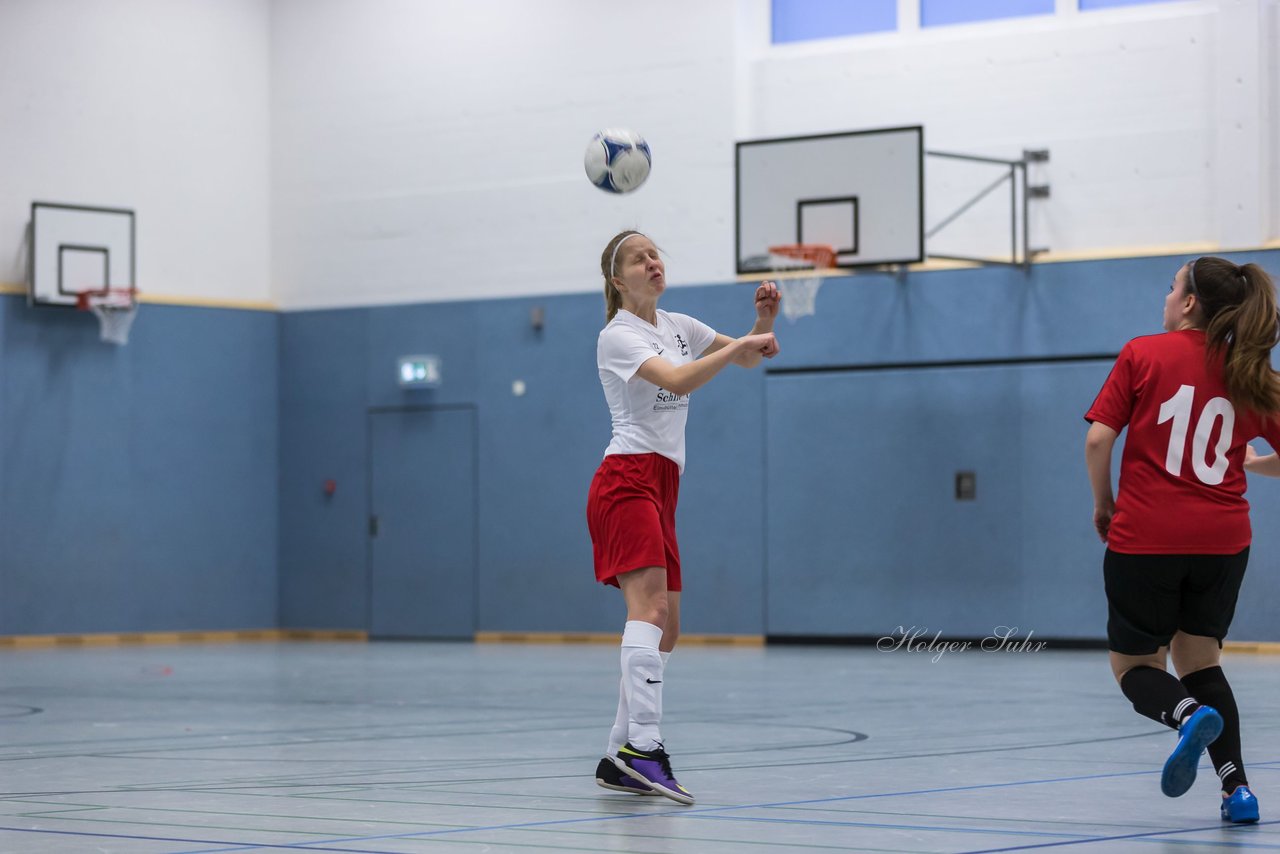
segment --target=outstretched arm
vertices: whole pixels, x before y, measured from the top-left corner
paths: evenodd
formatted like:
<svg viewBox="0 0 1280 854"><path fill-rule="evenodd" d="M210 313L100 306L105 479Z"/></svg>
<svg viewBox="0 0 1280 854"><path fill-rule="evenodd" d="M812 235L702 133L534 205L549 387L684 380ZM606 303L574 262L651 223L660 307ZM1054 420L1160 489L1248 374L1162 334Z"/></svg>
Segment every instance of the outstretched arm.
<svg viewBox="0 0 1280 854"><path fill-rule="evenodd" d="M1094 498L1093 523L1102 542L1106 543L1110 524L1115 508L1115 502L1112 488L1111 469L1112 451L1119 434L1115 429L1096 421L1091 424L1086 437L1085 452L1088 474Z"/></svg>
<svg viewBox="0 0 1280 854"><path fill-rule="evenodd" d="M748 335L738 339L729 339L726 345L705 352L711 354L677 367L659 356L655 356L645 361L635 373L644 380L679 395L688 394L705 384L727 365L740 359L744 353L756 352L756 361L762 356L771 356L777 352L777 343L772 333Z"/></svg>

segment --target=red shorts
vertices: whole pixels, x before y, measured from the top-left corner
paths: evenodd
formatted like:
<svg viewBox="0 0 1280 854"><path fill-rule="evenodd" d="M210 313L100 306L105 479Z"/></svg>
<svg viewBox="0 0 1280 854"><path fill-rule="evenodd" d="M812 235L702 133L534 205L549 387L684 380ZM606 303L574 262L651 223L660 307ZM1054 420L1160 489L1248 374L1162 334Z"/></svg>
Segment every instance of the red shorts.
<svg viewBox="0 0 1280 854"><path fill-rule="evenodd" d="M613 454L605 457L594 476L588 495L587 520L593 546L596 579L602 583L619 586L616 576L629 571L650 567L665 567L667 571L667 589L674 592L682 590L680 561L675 529L675 518L679 487L679 470L675 462L659 454Z"/></svg>

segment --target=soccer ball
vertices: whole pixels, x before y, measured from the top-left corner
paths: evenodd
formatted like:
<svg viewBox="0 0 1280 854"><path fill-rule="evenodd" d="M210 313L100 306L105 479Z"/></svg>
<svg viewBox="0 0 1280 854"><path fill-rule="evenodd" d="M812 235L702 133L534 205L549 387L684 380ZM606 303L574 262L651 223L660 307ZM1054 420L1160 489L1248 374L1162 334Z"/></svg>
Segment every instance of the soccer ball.
<svg viewBox="0 0 1280 854"><path fill-rule="evenodd" d="M651 165L651 153L648 145L635 131L620 129L606 129L594 135L587 148L584 159L586 174L593 184L602 190L612 193L628 193L640 187L648 177Z"/></svg>

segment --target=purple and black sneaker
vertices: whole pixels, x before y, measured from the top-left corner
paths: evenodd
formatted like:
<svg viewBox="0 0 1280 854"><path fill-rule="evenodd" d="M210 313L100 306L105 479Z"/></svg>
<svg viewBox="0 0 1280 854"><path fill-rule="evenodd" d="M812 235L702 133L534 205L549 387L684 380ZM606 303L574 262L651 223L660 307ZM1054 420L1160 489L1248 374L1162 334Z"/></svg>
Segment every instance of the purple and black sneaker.
<svg viewBox="0 0 1280 854"><path fill-rule="evenodd" d="M640 795L656 795L660 794L645 783L640 782L625 774L607 757L601 759L596 769L595 778L596 784L606 789Z"/></svg>
<svg viewBox="0 0 1280 854"><path fill-rule="evenodd" d="M614 765L626 775L651 787L654 791L682 804L689 805L694 804L694 797L675 779L670 763L670 759L661 743L653 751L642 751L627 742L612 760Z"/></svg>

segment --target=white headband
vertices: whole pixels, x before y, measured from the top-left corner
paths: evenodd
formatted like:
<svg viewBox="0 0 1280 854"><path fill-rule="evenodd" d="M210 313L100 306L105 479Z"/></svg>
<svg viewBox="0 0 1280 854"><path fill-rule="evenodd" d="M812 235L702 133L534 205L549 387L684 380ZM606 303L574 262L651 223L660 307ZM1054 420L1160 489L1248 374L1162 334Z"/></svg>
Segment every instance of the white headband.
<svg viewBox="0 0 1280 854"><path fill-rule="evenodd" d="M632 237L643 235L638 232L631 232L617 242L611 256L610 267L610 278L612 279L616 273L616 258L619 250L623 243Z"/></svg>

